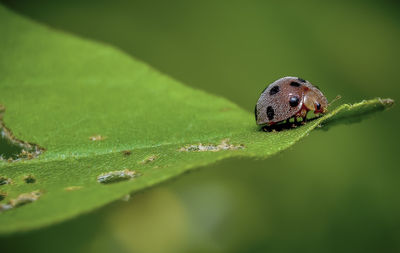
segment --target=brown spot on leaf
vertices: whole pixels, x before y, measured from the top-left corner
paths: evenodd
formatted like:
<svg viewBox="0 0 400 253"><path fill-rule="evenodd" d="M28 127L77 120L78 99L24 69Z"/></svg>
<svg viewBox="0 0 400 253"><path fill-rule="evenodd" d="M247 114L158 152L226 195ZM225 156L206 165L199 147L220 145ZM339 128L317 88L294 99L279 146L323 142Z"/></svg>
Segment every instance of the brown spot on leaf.
<svg viewBox="0 0 400 253"><path fill-rule="evenodd" d="M97 135L93 135L95 136L91 136L88 138L92 141L101 141L106 139L106 137L105 136Z"/></svg>
<svg viewBox="0 0 400 253"><path fill-rule="evenodd" d="M67 186L69 187L65 187L64 190L67 191L74 191L79 190L83 188L82 186Z"/></svg>
<svg viewBox="0 0 400 253"><path fill-rule="evenodd" d="M130 150L124 150L123 152L122 150L123 155L128 156L132 154L132 151Z"/></svg>
<svg viewBox="0 0 400 253"><path fill-rule="evenodd" d="M146 164L154 161L158 158L156 155L152 155L148 157L147 157L143 160L140 162L138 163L142 164Z"/></svg>

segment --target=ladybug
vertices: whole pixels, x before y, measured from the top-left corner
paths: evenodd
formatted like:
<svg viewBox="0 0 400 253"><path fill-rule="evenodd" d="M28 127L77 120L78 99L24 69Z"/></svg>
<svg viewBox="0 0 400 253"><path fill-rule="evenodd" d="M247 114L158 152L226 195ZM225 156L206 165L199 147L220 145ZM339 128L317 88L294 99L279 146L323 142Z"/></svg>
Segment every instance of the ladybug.
<svg viewBox="0 0 400 253"><path fill-rule="evenodd" d="M268 127L284 121L288 123L291 118L294 118L294 122L297 122L297 118L301 117L305 122L308 111L313 111L315 115L323 114L327 112L328 102L326 98L320 90L309 82L301 78L295 77L283 77L270 84L261 94L255 107L255 112L256 124Z"/></svg>

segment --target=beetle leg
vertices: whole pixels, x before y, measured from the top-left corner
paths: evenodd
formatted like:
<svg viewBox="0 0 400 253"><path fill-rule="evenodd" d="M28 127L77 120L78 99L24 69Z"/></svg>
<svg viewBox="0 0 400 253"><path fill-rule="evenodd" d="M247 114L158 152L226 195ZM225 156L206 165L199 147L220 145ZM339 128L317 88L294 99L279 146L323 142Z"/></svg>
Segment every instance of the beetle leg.
<svg viewBox="0 0 400 253"><path fill-rule="evenodd" d="M294 125L298 125L299 121L298 122L298 117L296 114L294 117Z"/></svg>
<svg viewBox="0 0 400 253"><path fill-rule="evenodd" d="M296 125L296 117L291 117L287 120L288 126L287 124L288 128L294 128ZM291 119L293 119L293 123L292 124Z"/></svg>

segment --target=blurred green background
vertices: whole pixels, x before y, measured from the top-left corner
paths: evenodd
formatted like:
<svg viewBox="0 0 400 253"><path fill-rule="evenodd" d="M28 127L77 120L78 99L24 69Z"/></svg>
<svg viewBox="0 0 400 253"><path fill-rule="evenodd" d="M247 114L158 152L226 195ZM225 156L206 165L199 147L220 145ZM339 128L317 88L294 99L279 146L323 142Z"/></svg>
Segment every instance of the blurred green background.
<svg viewBox="0 0 400 253"><path fill-rule="evenodd" d="M0 238L1 252L271 252L400 252L399 151L399 108L395 106L392 110L368 118L359 124L341 125L316 131L292 148L267 160L231 159L198 170L133 196L129 202L117 202L94 212L45 229ZM330 101L338 94L343 96L342 102L355 102L365 98L390 97L399 102L400 86L398 79L400 52L400 5L395 1L156 1L44 1L5 1L1 2L15 11L54 28L86 38L110 44L147 63L190 86L226 97L251 113L261 90L272 81L287 75L299 76L319 86Z"/></svg>

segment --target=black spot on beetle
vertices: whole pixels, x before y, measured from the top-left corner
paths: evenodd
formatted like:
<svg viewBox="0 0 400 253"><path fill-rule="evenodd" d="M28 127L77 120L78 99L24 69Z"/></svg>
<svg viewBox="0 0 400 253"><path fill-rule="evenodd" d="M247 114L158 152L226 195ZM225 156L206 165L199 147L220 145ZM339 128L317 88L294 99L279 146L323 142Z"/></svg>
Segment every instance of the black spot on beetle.
<svg viewBox="0 0 400 253"><path fill-rule="evenodd" d="M318 103L316 105L317 110L320 110L321 109L321 105L322 104Z"/></svg>
<svg viewBox="0 0 400 253"><path fill-rule="evenodd" d="M256 105L254 110L255 116L256 122L258 118L257 115L257 105Z"/></svg>
<svg viewBox="0 0 400 253"><path fill-rule="evenodd" d="M272 87L269 92L270 95L273 95L279 92L280 90L279 86L275 85L277 86Z"/></svg>
<svg viewBox="0 0 400 253"><path fill-rule="evenodd" d="M300 78L296 78L301 82L306 83L306 80L303 79L299 77Z"/></svg>
<svg viewBox="0 0 400 253"><path fill-rule="evenodd" d="M296 82L291 82L290 85L294 87L299 87L302 85L300 83Z"/></svg>
<svg viewBox="0 0 400 253"><path fill-rule="evenodd" d="M269 120L272 120L274 117L274 108L273 110L272 106L268 106L267 109L266 113L267 111L267 116Z"/></svg>
<svg viewBox="0 0 400 253"><path fill-rule="evenodd" d="M299 102L299 98L296 96L294 96L290 98L289 101L290 106L294 107L298 106Z"/></svg>

